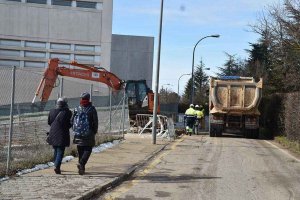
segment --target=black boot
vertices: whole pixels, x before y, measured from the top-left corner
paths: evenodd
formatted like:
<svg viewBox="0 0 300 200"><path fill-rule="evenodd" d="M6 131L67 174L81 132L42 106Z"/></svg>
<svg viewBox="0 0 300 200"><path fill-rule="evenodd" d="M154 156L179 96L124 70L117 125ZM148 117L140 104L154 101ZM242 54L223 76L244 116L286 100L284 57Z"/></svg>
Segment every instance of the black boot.
<svg viewBox="0 0 300 200"><path fill-rule="evenodd" d="M56 174L61 174L61 172L60 168L55 168L54 171Z"/></svg>
<svg viewBox="0 0 300 200"><path fill-rule="evenodd" d="M83 165L79 164L77 164L78 171L79 175L83 175L85 172L85 167Z"/></svg>

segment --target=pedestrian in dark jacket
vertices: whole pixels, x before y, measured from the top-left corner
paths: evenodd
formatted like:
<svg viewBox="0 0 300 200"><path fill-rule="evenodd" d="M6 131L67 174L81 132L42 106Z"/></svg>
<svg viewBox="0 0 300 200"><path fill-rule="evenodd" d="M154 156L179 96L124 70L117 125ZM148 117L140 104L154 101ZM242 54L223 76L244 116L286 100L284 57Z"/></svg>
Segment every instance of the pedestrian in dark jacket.
<svg viewBox="0 0 300 200"><path fill-rule="evenodd" d="M56 174L61 174L61 170L60 168L62 160L64 155L65 147L68 147L70 144L70 134L69 130L71 126L71 121L72 113L69 109L67 104L67 100L64 98L60 98L57 100L57 104L55 109L50 110L48 118L48 124L50 125L50 129L47 141L48 141L49 144L53 146L54 152L54 162L55 168L54 170Z"/></svg>
<svg viewBox="0 0 300 200"><path fill-rule="evenodd" d="M79 156L77 168L78 168L78 173L82 176L85 172L85 166L92 152L93 145L94 147L95 145L95 136L98 131L98 117L97 112L95 108L90 101L90 94L86 92L81 95L80 104L76 109L75 107L74 113L72 119L74 135L74 139L72 143L77 144L78 156ZM79 116L81 112L85 112L87 114L88 128L87 133L84 135L77 134L76 131L77 126L78 122L76 122L76 117L78 120L78 114Z"/></svg>

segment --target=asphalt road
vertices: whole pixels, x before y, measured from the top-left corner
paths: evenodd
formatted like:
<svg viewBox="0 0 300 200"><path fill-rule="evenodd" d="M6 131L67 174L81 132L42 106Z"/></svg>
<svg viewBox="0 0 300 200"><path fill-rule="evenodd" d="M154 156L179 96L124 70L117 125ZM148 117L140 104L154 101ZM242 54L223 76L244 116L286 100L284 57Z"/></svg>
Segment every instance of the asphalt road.
<svg viewBox="0 0 300 200"><path fill-rule="evenodd" d="M213 138L206 136L184 136L184 137L169 145L167 149L161 153L153 160L142 169L136 173L132 180L127 181L118 187L97 199L120 199L133 200L138 199L142 200L159 199L175 199L194 200L192 199L215 200L221 199L228 200L296 200L300 199L300 160L273 145L268 141L229 137Z"/></svg>

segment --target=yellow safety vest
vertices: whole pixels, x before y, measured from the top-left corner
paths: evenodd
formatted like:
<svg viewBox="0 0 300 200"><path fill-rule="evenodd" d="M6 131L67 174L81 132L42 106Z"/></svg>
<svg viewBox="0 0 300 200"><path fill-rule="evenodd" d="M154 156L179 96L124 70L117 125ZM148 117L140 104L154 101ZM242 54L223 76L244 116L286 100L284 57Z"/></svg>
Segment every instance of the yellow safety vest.
<svg viewBox="0 0 300 200"><path fill-rule="evenodd" d="M199 119L203 118L204 114L203 115L203 111L197 110L196 109L197 118Z"/></svg>
<svg viewBox="0 0 300 200"><path fill-rule="evenodd" d="M196 115L196 113L194 109L195 108L190 108L186 110L185 114L188 115Z"/></svg>

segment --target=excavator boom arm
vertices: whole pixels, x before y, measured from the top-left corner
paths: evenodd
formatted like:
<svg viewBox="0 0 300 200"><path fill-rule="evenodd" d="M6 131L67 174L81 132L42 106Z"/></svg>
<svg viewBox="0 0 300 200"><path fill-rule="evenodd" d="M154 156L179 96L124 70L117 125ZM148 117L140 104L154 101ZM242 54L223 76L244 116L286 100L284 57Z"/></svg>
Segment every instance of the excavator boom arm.
<svg viewBox="0 0 300 200"><path fill-rule="evenodd" d="M49 60L49 65L45 72L36 92L32 103L34 103L35 99L39 94L41 89L42 91L41 98L41 102L47 102L57 79L58 75L88 80L104 83L115 90L120 90L124 81L120 79L114 74L107 71L103 69L99 69L95 67L79 64L77 62L65 63L63 64L68 64L79 67L85 69L72 69L64 67L59 67L59 63L63 63L58 60L60 59L55 58Z"/></svg>

